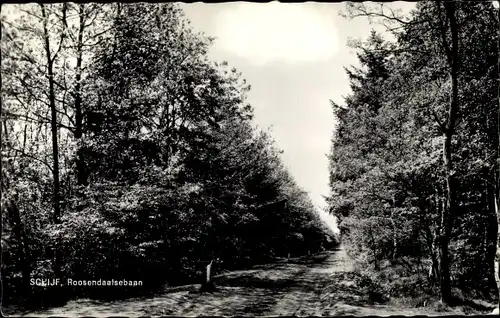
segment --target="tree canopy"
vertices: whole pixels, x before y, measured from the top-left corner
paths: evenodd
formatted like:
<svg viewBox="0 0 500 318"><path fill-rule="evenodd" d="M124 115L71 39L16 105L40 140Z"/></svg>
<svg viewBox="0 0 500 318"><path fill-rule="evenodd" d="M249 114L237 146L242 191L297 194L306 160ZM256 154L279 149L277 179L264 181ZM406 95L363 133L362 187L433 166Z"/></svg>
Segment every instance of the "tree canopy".
<svg viewBox="0 0 500 318"><path fill-rule="evenodd" d="M332 142L330 157L330 211L339 218L343 241L353 253L379 270L388 262L395 264L412 262L407 276L419 273L424 286L439 287L444 301L449 303L451 287L495 296L495 276L493 264L497 242L497 219L496 212L498 164L498 51L498 13L491 2L438 2L424 1L418 3L409 17L399 17L394 12L362 4L348 4L350 17L364 16L377 17L396 36L392 43L373 31L365 42L357 45L360 67L347 69L353 91L341 105L332 104L338 123ZM446 278L452 279L447 286Z"/></svg>

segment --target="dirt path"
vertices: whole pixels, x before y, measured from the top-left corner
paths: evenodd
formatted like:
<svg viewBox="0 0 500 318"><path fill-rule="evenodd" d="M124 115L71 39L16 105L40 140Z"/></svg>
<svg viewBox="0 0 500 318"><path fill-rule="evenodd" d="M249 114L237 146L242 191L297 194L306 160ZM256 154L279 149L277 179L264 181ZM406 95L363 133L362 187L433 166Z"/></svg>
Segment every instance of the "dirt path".
<svg viewBox="0 0 500 318"><path fill-rule="evenodd" d="M100 302L82 299L68 302L65 306L31 313L24 316L57 316L61 317L88 316L98 317L119 316L163 316L167 315L178 316L279 316L283 315L310 316L357 315L435 315L444 313L433 313L425 310L400 308L396 309L383 305L366 305L361 293L353 284L352 262L343 249L318 255L288 260L279 260L275 263L257 266L247 270L235 271L216 276L214 280L219 288L216 292L201 294L197 292L199 285L191 285L166 289L164 293L156 297L148 298L140 298L111 302Z"/></svg>

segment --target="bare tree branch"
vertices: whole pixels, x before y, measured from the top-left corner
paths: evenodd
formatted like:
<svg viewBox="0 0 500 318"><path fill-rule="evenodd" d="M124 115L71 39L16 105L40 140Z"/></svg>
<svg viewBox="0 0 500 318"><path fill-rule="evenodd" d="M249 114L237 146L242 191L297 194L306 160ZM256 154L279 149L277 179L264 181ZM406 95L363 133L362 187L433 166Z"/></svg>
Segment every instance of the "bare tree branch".
<svg viewBox="0 0 500 318"><path fill-rule="evenodd" d="M61 31L60 40L58 46L58 47L52 58L48 57L50 58L52 63L54 63L54 62L62 48L65 37L66 32L68 31L66 27L67 27L66 15L67 7L67 2L63 2L62 13L63 28Z"/></svg>
<svg viewBox="0 0 500 318"><path fill-rule="evenodd" d="M14 148L9 145L9 147L8 145L9 150L16 152L16 153L28 158L32 159L39 162L43 164L51 171L52 171L52 166L51 168L50 164L45 161L38 158L19 149Z"/></svg>
<svg viewBox="0 0 500 318"><path fill-rule="evenodd" d="M369 17L382 18L387 20L396 22L403 25L414 25L419 24L425 21L406 21L396 15L396 13L389 7L390 14L386 14L383 9L388 7L381 3L381 8L378 12L374 10L372 11L367 8L364 3L359 3L357 6L353 5L350 8L350 13L346 16L352 19L358 17ZM359 13L354 13L357 11Z"/></svg>

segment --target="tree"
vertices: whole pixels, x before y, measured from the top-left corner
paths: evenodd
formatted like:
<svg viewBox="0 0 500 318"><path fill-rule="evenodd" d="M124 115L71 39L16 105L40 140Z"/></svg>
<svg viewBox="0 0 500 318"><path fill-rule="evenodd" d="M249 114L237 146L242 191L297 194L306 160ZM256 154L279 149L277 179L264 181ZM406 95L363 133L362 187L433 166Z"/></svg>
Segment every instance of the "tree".
<svg viewBox="0 0 500 318"><path fill-rule="evenodd" d="M500 207L500 161L498 158L500 158L500 93L498 95L498 117L497 121L498 127L498 137L497 160L496 190L495 193L496 197L495 200L496 224L497 229L496 244L495 243L496 250L494 264L494 272L498 295L498 306L500 309ZM500 75L500 73L500 54L498 54L497 70ZM497 21L500 26L500 8L497 8ZM500 52L500 37L499 35L498 40L498 52ZM500 77L499 75L498 82L499 90L500 92Z"/></svg>
<svg viewBox="0 0 500 318"><path fill-rule="evenodd" d="M447 194L445 209L443 211L441 225L440 241L441 257L440 261L441 291L441 298L443 302L449 303L451 299L451 294L449 262L449 253L448 248L454 214L456 208L455 185L452 156L452 140L455 133L455 125L459 108L458 99L458 73L459 63L458 40L458 28L455 15L456 9L456 3L453 1L443 3L446 13L446 18L449 23L449 27L451 34L451 44L447 39L447 30L446 25L442 28L443 46L445 49L451 77L451 98L447 113L447 117L444 126L444 146L443 153L445 166Z"/></svg>

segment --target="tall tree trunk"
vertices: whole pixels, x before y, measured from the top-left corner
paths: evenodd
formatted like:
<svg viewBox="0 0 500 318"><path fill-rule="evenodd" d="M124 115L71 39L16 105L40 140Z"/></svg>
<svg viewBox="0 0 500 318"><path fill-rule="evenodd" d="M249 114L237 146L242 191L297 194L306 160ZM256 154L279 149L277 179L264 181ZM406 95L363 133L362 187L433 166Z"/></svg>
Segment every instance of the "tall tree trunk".
<svg viewBox="0 0 500 318"><path fill-rule="evenodd" d="M2 130L3 116L3 94L0 93L0 238L3 237L3 211L1 203L3 198L3 167L2 162L3 162L2 158L3 148ZM3 297L3 284L0 280L0 298ZM2 36L3 32L1 24L0 25L0 41L2 40ZM0 92L2 92L2 78L0 75ZM0 49L0 70L1 68L2 54ZM0 263L2 263L2 252L0 252ZM2 3L0 3L0 14L1 16Z"/></svg>
<svg viewBox="0 0 500 318"><path fill-rule="evenodd" d="M28 257L26 239L24 228L24 225L21 219L19 209L16 203L16 199L8 201L7 208L9 215L13 222L13 231L17 241L19 242L19 261L21 269L22 281L22 295L28 295L30 287L30 282L31 270Z"/></svg>
<svg viewBox="0 0 500 318"><path fill-rule="evenodd" d="M445 168L446 180L446 205L441 218L441 228L440 243L441 257L440 261L441 273L441 302L450 304L451 298L450 270L449 251L449 244L454 215L456 207L455 188L455 184L452 157L452 140L455 133L455 125L459 106L458 101L458 60L459 56L458 49L458 28L455 15L457 5L455 1L443 2L446 13L446 17L449 22L451 35L451 45L448 45L446 38L446 27L444 27L443 40L443 44L447 54L448 63L451 70L450 72L452 85L451 100L448 108L446 126L444 133L444 139L443 156Z"/></svg>
<svg viewBox="0 0 500 318"><path fill-rule="evenodd" d="M439 262L438 258L439 253L436 249L436 240L437 236L435 232L429 227L425 229L425 236L427 243L429 251L431 263L429 267L428 272L429 281L432 283L439 281Z"/></svg>
<svg viewBox="0 0 500 318"><path fill-rule="evenodd" d="M449 303L451 296L450 273L449 250L449 240L451 229L451 213L453 213L454 203L452 198L453 182L451 172L451 152L450 145L451 139L447 138L445 142L444 152L446 169L446 181L447 195L444 208L441 215L441 223L439 237L440 259L440 277L441 301L445 303Z"/></svg>
<svg viewBox="0 0 500 318"><path fill-rule="evenodd" d="M84 12L85 4L79 4L79 28L77 40L77 49L76 72L75 97L74 103L75 111L75 131L74 136L77 140L78 145L76 163L77 185L87 185L87 180L86 169L83 151L81 143L83 126L83 119L81 83L83 50L83 34L85 26Z"/></svg>
<svg viewBox="0 0 500 318"><path fill-rule="evenodd" d="M497 288L497 292L499 297L498 302L498 308L500 308L500 209L499 211L500 205L500 75L498 81L498 106L497 115L498 113L497 122L498 128L497 132L498 136L497 155L497 171L496 180L495 203L495 209L497 224L496 249L494 265L494 271L496 284ZM500 74L500 34L498 37L498 51L499 53L498 57L497 66L498 74ZM499 7L497 10L498 22L500 27L500 0L499 3Z"/></svg>
<svg viewBox="0 0 500 318"><path fill-rule="evenodd" d="M53 65L55 58L51 56L50 43L48 28L48 17L44 5L40 4L42 12L44 37L44 42L47 64L47 69L49 84L49 101L51 116L51 130L53 154L53 203L54 209L53 220L54 224L60 224L60 192L59 169L58 135L57 118L54 82ZM54 248L54 271L56 278L60 278L60 272L61 266L57 248Z"/></svg>
<svg viewBox="0 0 500 318"><path fill-rule="evenodd" d="M392 229L393 243L392 260L395 260L397 255L397 235L396 225L394 220L396 205L395 195L393 195L393 200L392 198L393 204L393 208L392 206L390 218Z"/></svg>
<svg viewBox="0 0 500 318"><path fill-rule="evenodd" d="M497 288L497 292L499 295L498 305L500 309L500 213L499 209L500 201L500 177L497 176L497 189L495 195L495 209L497 225L496 241L495 242L496 246L496 250L494 264L494 274Z"/></svg>
<svg viewBox="0 0 500 318"><path fill-rule="evenodd" d="M490 172L492 174L486 177L486 198L487 202L486 202L488 214L485 226L486 235L485 240L485 249L484 264L488 264L489 273L487 278L488 280L488 289L496 285L495 275L494 271L496 248L497 235L498 227L496 213L496 189L497 167L495 165Z"/></svg>
<svg viewBox="0 0 500 318"><path fill-rule="evenodd" d="M440 282L440 268L439 261L440 257L438 240L440 233L440 224L437 224L434 230L432 226L433 221L426 223L426 219L421 221L424 226L424 231L429 251L430 258L431 262L429 269L428 275L431 283L435 283ZM437 188L436 186L433 203L436 215L441 215L444 206L444 202L441 197L441 193L438 186Z"/></svg>

